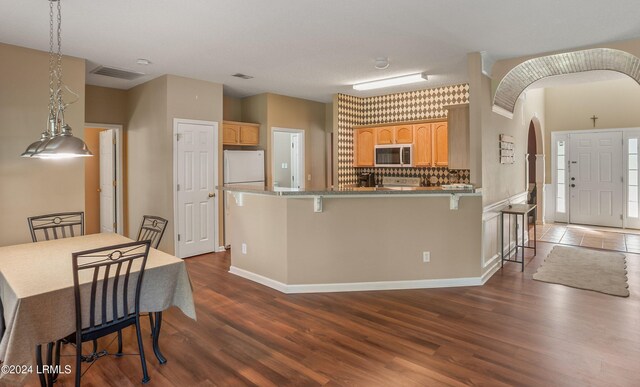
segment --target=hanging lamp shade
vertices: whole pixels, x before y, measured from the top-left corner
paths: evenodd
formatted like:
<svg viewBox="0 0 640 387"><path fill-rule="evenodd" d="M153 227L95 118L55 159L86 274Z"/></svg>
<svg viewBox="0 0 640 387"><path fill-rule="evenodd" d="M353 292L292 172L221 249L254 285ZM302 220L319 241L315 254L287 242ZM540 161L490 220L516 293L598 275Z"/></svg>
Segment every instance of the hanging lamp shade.
<svg viewBox="0 0 640 387"><path fill-rule="evenodd" d="M25 151L21 154L21 157L32 157L36 152L39 147L49 139L49 136L47 132L43 132L41 136L41 139L29 145Z"/></svg>
<svg viewBox="0 0 640 387"><path fill-rule="evenodd" d="M60 134L40 144L32 157L48 159L73 158L78 157L88 157L93 155L82 139L72 136L71 127L65 124Z"/></svg>
<svg viewBox="0 0 640 387"><path fill-rule="evenodd" d="M49 114L47 122L47 128L39 140L29 145L21 157L28 157L50 159L68 158L93 156L82 139L73 136L71 127L64 122L64 113L66 108L75 101L66 104L63 98L63 87L79 98L79 96L63 84L62 76L61 29L61 0L49 0L50 32L49 69ZM57 22L54 23L54 2L57 6ZM56 52L54 52L54 24L57 39Z"/></svg>

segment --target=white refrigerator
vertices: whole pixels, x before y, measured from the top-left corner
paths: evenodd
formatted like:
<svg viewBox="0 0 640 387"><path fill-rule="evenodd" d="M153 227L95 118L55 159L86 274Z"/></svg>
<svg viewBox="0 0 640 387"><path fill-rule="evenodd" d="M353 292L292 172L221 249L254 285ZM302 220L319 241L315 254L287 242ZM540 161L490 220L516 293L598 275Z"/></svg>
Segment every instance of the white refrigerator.
<svg viewBox="0 0 640 387"><path fill-rule="evenodd" d="M265 170L264 161L264 150L252 151L230 150L224 150L224 163L223 180L225 185L228 184L265 187L265 179L264 174ZM230 247L228 212L228 193L224 194L224 222L225 246Z"/></svg>
<svg viewBox="0 0 640 387"><path fill-rule="evenodd" d="M264 161L264 150L253 151L235 150L224 150L224 184L247 185L251 185L264 186L265 181L264 174L265 170Z"/></svg>

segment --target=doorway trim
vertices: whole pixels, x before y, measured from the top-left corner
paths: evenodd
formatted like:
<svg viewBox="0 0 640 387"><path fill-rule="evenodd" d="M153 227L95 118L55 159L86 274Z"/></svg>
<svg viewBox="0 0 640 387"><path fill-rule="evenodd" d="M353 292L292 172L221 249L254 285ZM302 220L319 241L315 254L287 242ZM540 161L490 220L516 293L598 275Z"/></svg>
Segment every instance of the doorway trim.
<svg viewBox="0 0 640 387"><path fill-rule="evenodd" d="M628 178L629 170L627 157L628 149L628 142L629 138L640 138L640 128L636 127L630 127L628 128L604 128L580 130L558 131L551 132L551 168L553 199L549 208L554 217L554 221L570 223L570 213L568 198L568 193L565 193L565 205L566 213L561 214L557 213L557 206L556 202L557 192L557 145L558 141L565 141L565 146L569 147L569 135L572 134L612 132L622 132L623 145L622 149L623 155L623 169L622 173L623 177L623 193L622 197L623 203L623 209L622 228L640 228L640 222L636 220L632 219L628 216ZM565 174L565 186L568 182L568 174ZM567 148L564 152L570 152Z"/></svg>
<svg viewBox="0 0 640 387"><path fill-rule="evenodd" d="M215 164L213 169L214 173L212 184L212 191L217 192L216 187L219 183L220 152L219 135L219 123L215 121L196 120L180 118L173 118L172 146L173 160L173 164L172 168L173 172L173 185L172 189L173 201L173 224L174 255L179 258L186 258L181 256L178 238L179 230L179 218L178 193L177 189L178 183L178 130L179 124L184 124L205 125L213 127L213 139L214 145L213 147L214 155L213 159ZM214 199L214 230L213 234L214 240L214 245L213 252L223 251L224 247L219 247L220 235L219 237L220 227L220 209L219 202L220 194L217 194Z"/></svg>
<svg viewBox="0 0 640 387"><path fill-rule="evenodd" d="M306 184L306 177L305 150L306 146L305 131L301 129L276 127L271 127L271 147L269 156L270 158L271 181L273 186L273 182L275 174L275 167L273 154L275 141L275 132L281 132L299 134L301 143L299 148L298 157L298 177L300 184L300 189L304 189Z"/></svg>
<svg viewBox="0 0 640 387"><path fill-rule="evenodd" d="M123 192L124 188L123 171L123 145L122 141L123 137L123 125L115 124L85 123L84 128L92 128L109 129L114 130L116 143L116 188L116 204L117 208L116 233L124 235L124 211L123 206L124 200L124 196Z"/></svg>

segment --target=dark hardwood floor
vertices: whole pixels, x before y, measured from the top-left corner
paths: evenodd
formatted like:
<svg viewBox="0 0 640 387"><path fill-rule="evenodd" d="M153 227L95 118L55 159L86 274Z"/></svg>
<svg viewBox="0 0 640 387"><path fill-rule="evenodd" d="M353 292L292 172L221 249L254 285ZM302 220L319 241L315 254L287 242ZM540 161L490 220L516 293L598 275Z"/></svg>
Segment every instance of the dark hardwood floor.
<svg viewBox="0 0 640 387"><path fill-rule="evenodd" d="M528 261L523 274L517 264L508 264L481 287L346 293L286 295L227 273L230 258L225 252L187 259L199 321L193 321L174 308L165 313L161 342L168 364L160 366L153 355L148 327L145 323L145 345L152 386L258 385L263 386L358 385L362 386L505 385L640 386L640 256L627 253L631 297L622 298L535 281L530 278L554 244L538 242L538 256ZM109 386L139 385L142 378L138 356L108 357L100 359L86 368L82 385ZM128 329L125 335L126 352L136 352L134 330ZM73 385L73 375L62 375L57 386ZM101 342L113 353L116 343L111 339ZM36 385L37 380L31 377L30 384Z"/></svg>

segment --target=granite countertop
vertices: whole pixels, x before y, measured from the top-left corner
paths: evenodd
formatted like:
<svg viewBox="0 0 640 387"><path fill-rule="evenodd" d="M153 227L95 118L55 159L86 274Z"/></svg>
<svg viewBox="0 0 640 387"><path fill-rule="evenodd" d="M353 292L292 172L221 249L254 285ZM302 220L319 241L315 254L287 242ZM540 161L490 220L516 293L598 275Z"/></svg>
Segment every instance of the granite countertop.
<svg viewBox="0 0 640 387"><path fill-rule="evenodd" d="M221 187L217 187L218 190L237 192L282 196L322 196L355 195L405 195L418 194L422 195L437 194L472 194L476 193L475 189L445 189L441 187L362 187L348 186L337 188L324 188L296 189L277 187L272 189L262 186L232 185L228 184Z"/></svg>

